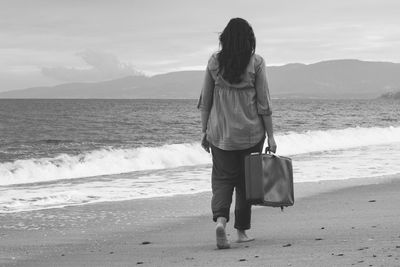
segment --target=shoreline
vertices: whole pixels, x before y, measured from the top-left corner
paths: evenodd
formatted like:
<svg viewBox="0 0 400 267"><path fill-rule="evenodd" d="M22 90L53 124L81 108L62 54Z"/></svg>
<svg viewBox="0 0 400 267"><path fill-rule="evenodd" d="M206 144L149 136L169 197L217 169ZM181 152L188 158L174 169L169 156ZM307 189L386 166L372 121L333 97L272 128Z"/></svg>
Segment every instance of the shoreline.
<svg viewBox="0 0 400 267"><path fill-rule="evenodd" d="M400 176L400 172L396 174L362 178L351 178L332 180L306 181L298 182L294 181L295 200L302 198L343 188L360 185L364 185L382 183L396 177ZM168 201L174 198L187 198L205 195L211 197L211 190L202 190L198 192L187 194L175 194L160 196L153 196L120 200L114 200L94 201L89 203L67 204L62 204L59 206L54 206L50 207L27 210L4 212L0 212L0 218L5 215L10 214L32 212L36 212L77 207L89 205L106 205L109 203L123 202L140 201L152 201L163 200ZM202 214L193 214L197 216Z"/></svg>
<svg viewBox="0 0 400 267"><path fill-rule="evenodd" d="M80 266L94 262L98 265L133 265L140 261L147 266L162 266L164 261L176 266L199 266L211 264L218 265L242 266L240 260L257 262L277 266L318 266L313 260L320 257L328 245L335 255L343 248L350 249L355 262L356 251L364 245L370 247L370 231L373 230L378 238L373 239L383 246L393 243L387 250L386 258L399 265L400 249L395 247L400 245L400 227L398 220L400 213L397 205L400 201L400 174L376 178L358 178L346 180L300 183L295 184L295 205L286 209L282 214L279 209L259 207L253 209L253 226L249 233L257 238L255 242L244 244L233 244L233 248L226 252L216 250L210 208L211 192L152 199L143 199L98 203L61 208L14 213L0 214L1 225L0 230L0 265L11 266L53 266ZM323 255L335 261L349 260L347 256ZM234 231L230 222L227 229L233 238ZM374 243L376 255L382 253ZM321 231L323 226L325 230L334 228L333 232ZM315 244L319 245L311 251L307 250ZM305 261L296 263L296 256ZM324 262L329 266L338 266L330 262ZM267 253L270 261L264 261ZM366 254L363 248L360 257ZM288 256L287 261L280 253ZM282 245L292 245L284 249ZM295 253L285 254L287 250ZM322 238L317 243L315 238ZM142 245L147 240L150 244ZM243 258L237 259L242 254Z"/></svg>

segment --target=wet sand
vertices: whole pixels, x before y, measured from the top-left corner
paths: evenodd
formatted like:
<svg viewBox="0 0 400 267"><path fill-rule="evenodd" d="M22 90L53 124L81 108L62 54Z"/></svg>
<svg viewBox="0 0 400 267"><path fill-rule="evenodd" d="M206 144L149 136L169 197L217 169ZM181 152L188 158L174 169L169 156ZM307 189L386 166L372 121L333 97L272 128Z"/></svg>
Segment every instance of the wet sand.
<svg viewBox="0 0 400 267"><path fill-rule="evenodd" d="M249 234L257 239L253 242L238 244L233 242L230 250L217 250L215 244L215 230L209 214L210 192L193 195L103 203L38 211L24 212L0 215L0 266L202 266L400 266L400 176L375 179L353 180L296 184L296 202L294 207L288 208L283 212L275 208L257 207L253 209L253 224ZM226 229L232 242L236 236L231 222Z"/></svg>

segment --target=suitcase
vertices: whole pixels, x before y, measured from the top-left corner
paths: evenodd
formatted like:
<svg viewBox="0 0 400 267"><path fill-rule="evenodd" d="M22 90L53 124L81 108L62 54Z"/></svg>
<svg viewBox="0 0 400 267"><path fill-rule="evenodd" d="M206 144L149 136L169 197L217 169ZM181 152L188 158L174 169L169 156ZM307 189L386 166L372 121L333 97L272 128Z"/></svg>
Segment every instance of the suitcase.
<svg viewBox="0 0 400 267"><path fill-rule="evenodd" d="M294 204L293 174L292 161L290 158L268 153L262 154L256 153L245 156L245 174L246 196L247 201L251 204L256 205L279 207L283 208Z"/></svg>

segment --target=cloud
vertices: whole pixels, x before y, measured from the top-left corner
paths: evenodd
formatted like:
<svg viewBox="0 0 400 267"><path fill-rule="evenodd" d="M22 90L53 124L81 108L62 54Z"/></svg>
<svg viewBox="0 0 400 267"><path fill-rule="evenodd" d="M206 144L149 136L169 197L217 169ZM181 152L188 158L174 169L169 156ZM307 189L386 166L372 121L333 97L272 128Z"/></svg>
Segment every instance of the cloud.
<svg viewBox="0 0 400 267"><path fill-rule="evenodd" d="M41 70L42 74L48 77L61 81L76 82L81 81L100 81L114 79L131 75L136 76L144 74L134 69L131 64L121 62L115 55L108 53L90 50L86 50L78 53L76 55L82 58L86 64L90 66L89 68L49 67L43 67Z"/></svg>

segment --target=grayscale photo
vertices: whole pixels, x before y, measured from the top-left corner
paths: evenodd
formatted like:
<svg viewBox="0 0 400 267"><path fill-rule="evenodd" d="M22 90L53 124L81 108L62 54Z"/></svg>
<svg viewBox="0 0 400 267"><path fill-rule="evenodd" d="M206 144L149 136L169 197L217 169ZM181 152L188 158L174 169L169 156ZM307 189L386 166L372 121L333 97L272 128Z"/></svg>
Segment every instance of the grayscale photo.
<svg viewBox="0 0 400 267"><path fill-rule="evenodd" d="M0 0L0 266L255 266L400 266L400 2L395 0L340 0L266 1L120 0Z"/></svg>

